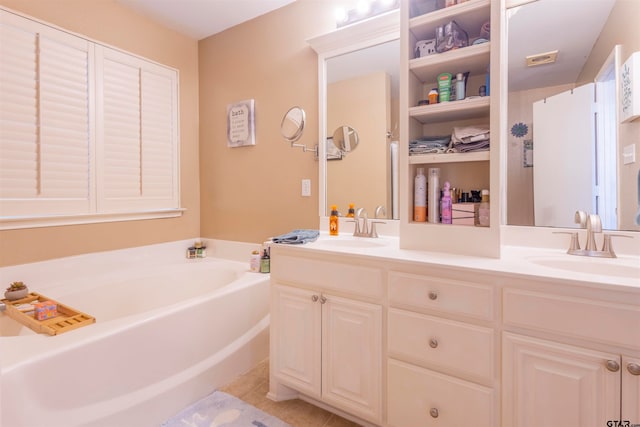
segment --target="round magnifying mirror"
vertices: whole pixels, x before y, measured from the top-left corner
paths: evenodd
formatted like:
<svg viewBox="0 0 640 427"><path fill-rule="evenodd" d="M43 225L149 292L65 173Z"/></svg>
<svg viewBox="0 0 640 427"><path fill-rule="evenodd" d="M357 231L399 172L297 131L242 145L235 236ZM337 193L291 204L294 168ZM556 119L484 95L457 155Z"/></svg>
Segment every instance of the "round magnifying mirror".
<svg viewBox="0 0 640 427"><path fill-rule="evenodd" d="M296 106L289 109L283 118L281 125L281 134L287 141L293 143L300 139L302 135L305 123L305 111L301 108Z"/></svg>
<svg viewBox="0 0 640 427"><path fill-rule="evenodd" d="M335 130L332 140L334 145L342 152L347 153L353 151L357 146L359 142L359 137L355 129L349 126L341 126Z"/></svg>

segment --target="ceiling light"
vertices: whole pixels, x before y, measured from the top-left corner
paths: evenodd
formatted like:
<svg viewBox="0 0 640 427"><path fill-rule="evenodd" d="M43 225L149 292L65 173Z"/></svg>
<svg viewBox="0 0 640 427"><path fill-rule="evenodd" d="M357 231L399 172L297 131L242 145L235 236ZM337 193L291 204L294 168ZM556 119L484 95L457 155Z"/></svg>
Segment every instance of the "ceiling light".
<svg viewBox="0 0 640 427"><path fill-rule="evenodd" d="M557 59L558 50L532 55L526 56L526 61L527 67L531 67L546 64L554 63Z"/></svg>

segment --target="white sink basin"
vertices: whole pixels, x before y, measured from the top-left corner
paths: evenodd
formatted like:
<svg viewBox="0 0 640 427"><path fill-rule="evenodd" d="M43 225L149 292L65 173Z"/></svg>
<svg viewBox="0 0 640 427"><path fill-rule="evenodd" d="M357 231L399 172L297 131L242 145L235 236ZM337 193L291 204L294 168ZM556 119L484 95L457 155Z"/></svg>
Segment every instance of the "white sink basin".
<svg viewBox="0 0 640 427"><path fill-rule="evenodd" d="M388 242L379 238L360 238L356 237L348 238L337 238L335 239L330 237L326 239L320 239L313 243L313 246L327 248L354 248L352 249L361 248L373 248L387 246Z"/></svg>
<svg viewBox="0 0 640 427"><path fill-rule="evenodd" d="M559 258L542 258L532 257L528 259L533 263L542 267L557 269L571 272L591 274L605 276L609 276L626 277L636 279L640 278L640 264L617 258L611 259L595 258L591 257Z"/></svg>

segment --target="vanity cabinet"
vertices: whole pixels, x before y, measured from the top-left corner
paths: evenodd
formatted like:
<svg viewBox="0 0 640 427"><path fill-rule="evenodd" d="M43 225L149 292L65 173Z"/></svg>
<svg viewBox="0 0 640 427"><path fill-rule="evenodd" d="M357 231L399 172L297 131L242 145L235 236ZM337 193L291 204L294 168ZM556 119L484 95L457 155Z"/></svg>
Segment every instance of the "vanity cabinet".
<svg viewBox="0 0 640 427"><path fill-rule="evenodd" d="M281 257L275 255L272 266L271 327L271 396L277 400L292 397L276 389L283 385L303 395L375 424L381 424L382 410L382 306L377 299L381 290L381 272L376 269L335 264L326 270L326 261ZM313 274L292 278L290 268L295 264L295 269L301 268Z"/></svg>
<svg viewBox="0 0 640 427"><path fill-rule="evenodd" d="M496 380L496 334L493 323L495 315L495 294L491 286L461 280L447 279L429 274L417 274L399 271L390 271L388 279L388 379L387 401L388 409L388 425L398 427L413 425L429 426L452 425L494 426L498 423L496 394L494 387Z"/></svg>
<svg viewBox="0 0 640 427"><path fill-rule="evenodd" d="M625 298L612 293L594 293L592 297L584 297L581 293L559 288L560 293L534 290L504 288L503 293L504 322L506 330L503 334L503 425L518 427L553 425L589 427L603 426L614 420L629 420L632 424L640 420L640 367L638 363L640 352L640 304L633 304L638 298Z"/></svg>
<svg viewBox="0 0 640 427"><path fill-rule="evenodd" d="M469 0L456 5L422 13L421 6L433 3L416 0L404 0L401 4L401 86L400 102L401 144L400 162L405 184L400 190L402 210L400 235L402 247L488 256L499 256L499 231L496 225L488 228L457 224L448 225L413 221L413 186L418 167L422 169L429 180L428 168L439 168L439 188L448 180L451 187L471 194L471 190L489 189L491 194L499 194L497 167L492 168L491 153L497 153L500 132L491 132L491 151L480 151L428 154L409 154L409 142L420 138L451 135L456 127L476 126L491 129L499 129L499 103L500 85L490 86L488 77L498 74L500 43L497 31L491 41L473 45L480 36L483 25L491 23L492 30L499 30L499 22L493 22L499 8L489 0ZM421 57L416 51L416 42L435 39L437 29L454 21L468 33L470 45ZM452 86L455 86L456 73L467 73L465 99L423 105L430 90L437 87L438 76L443 73L452 73ZM499 216L493 213L498 211L498 197L494 197L491 202L491 224L497 224ZM488 96L479 96L480 86L486 86ZM496 101L492 101L494 93Z"/></svg>

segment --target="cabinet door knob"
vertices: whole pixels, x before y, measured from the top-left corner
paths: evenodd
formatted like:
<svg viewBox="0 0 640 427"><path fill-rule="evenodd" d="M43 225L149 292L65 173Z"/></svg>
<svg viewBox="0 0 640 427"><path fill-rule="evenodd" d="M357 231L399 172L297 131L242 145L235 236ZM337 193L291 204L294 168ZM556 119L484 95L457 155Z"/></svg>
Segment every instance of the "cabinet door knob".
<svg viewBox="0 0 640 427"><path fill-rule="evenodd" d="M640 375L640 364L634 363L628 363L627 366L627 371L633 375Z"/></svg>
<svg viewBox="0 0 640 427"><path fill-rule="evenodd" d="M437 339L433 338L431 338L429 342L429 346L434 349L438 347L438 343Z"/></svg>
<svg viewBox="0 0 640 427"><path fill-rule="evenodd" d="M325 304L327 300L327 298L323 296L321 296L320 299L321 304Z"/></svg>
<svg viewBox="0 0 640 427"><path fill-rule="evenodd" d="M615 372L619 371L620 367L618 362L614 360L608 360L606 363L606 367L609 371L614 372Z"/></svg>
<svg viewBox="0 0 640 427"><path fill-rule="evenodd" d="M438 296L438 293L435 291L430 291L428 294L429 299L432 300L436 300Z"/></svg>
<svg viewBox="0 0 640 427"><path fill-rule="evenodd" d="M318 295L313 295L311 298L311 299L313 302L317 302L319 298Z"/></svg>
<svg viewBox="0 0 640 427"><path fill-rule="evenodd" d="M437 408L431 408L429 414L430 412L431 417L436 418L439 416L439 413Z"/></svg>

